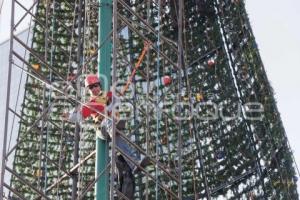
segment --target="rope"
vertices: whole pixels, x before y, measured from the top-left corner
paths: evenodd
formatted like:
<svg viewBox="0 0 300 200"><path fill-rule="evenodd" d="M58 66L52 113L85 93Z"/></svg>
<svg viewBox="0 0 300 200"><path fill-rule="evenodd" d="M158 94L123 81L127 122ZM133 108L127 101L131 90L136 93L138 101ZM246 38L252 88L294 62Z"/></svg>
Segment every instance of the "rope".
<svg viewBox="0 0 300 200"><path fill-rule="evenodd" d="M140 66L142 62L147 51L148 51L151 44L149 41L145 41L144 43L144 47L140 56L139 56L138 60L135 65L135 67L132 72L126 84L123 88L121 92L121 96L123 96L126 91L131 83L132 83L133 78L135 75L137 70Z"/></svg>

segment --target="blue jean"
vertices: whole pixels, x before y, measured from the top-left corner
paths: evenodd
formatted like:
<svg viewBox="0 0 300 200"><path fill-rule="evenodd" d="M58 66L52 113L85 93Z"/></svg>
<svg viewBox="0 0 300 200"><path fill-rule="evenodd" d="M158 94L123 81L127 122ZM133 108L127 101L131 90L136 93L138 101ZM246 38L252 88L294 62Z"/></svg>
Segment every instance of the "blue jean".
<svg viewBox="0 0 300 200"><path fill-rule="evenodd" d="M116 146L122 150L127 156L131 158L136 162L140 162L140 158L134 149L130 147L126 140L121 137L119 133L116 132L115 137ZM100 132L101 132L99 137L102 139L107 139L112 137L112 120L106 119L104 119L101 123L100 128ZM126 156L123 156L127 163L130 167L132 169L134 169L135 165L135 164L130 161ZM118 125L117 126L118 128Z"/></svg>

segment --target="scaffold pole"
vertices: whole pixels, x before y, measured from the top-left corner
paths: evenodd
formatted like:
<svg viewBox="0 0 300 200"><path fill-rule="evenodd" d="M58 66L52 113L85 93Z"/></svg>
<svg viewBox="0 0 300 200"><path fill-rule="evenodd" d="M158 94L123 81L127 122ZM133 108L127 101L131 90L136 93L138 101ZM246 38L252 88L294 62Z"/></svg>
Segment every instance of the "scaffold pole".
<svg viewBox="0 0 300 200"><path fill-rule="evenodd" d="M12 15L11 16L11 24L10 43L9 63L7 77L7 85L6 102L5 121L5 125L4 129L3 138L2 158L1 168L0 187L0 200L2 200L3 199L4 191L5 168L6 164L7 140L8 127L9 117L10 93L11 84L12 68L12 58L13 52L12 54L13 48L13 41L14 21L14 16L15 6L14 1L12 1L11 10Z"/></svg>
<svg viewBox="0 0 300 200"><path fill-rule="evenodd" d="M99 0L99 35L98 42L99 40L99 45L103 43L103 46L99 49L98 56L98 71L102 86L103 91L108 91L110 85L111 79L110 75L111 63L111 52L112 44L110 39L106 40L107 37L110 33L112 29L112 0ZM96 176L104 170L108 161L108 142L99 138L96 138ZM107 200L109 192L108 187L108 172L106 171L99 179L96 184L95 194L96 200Z"/></svg>

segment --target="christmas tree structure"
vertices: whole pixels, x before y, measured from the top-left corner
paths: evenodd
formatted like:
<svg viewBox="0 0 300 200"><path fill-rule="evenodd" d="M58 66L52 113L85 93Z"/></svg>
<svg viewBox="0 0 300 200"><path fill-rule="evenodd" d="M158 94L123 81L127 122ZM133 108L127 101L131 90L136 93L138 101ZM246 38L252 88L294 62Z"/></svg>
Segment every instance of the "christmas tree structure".
<svg viewBox="0 0 300 200"><path fill-rule="evenodd" d="M92 121L74 124L62 120L61 115L66 111L87 101L86 92L83 82L86 74L97 72L97 56L103 45L98 43L99 25L99 8L105 8L113 12L112 32L106 38L112 42L111 60L112 58L111 74L116 93L122 102L119 107L120 117L127 122L122 135L138 153L148 155L152 164L135 175L135 199L292 199L298 199L297 186L297 179L293 157L274 97L273 91L266 74L245 8L245 3L241 0L191 0L187 1L173 0L117 0L105 3L94 0L60 1L39 1L35 7L32 45L24 47L30 52L29 61L23 60L27 67L28 73L20 118L20 125L17 144L14 150L14 159L10 186L11 190L10 198L17 199L21 196L26 199L94 199L95 167L95 132ZM128 88L121 92L135 70ZM143 50L145 54L138 66L137 63ZM115 195L120 195L116 187L107 189L115 190ZM166 76L171 83L164 86ZM114 171L110 171L110 175L116 175ZM13 59L21 59L15 55ZM117 150L118 155L124 153ZM15 38L15 42L22 43Z"/></svg>

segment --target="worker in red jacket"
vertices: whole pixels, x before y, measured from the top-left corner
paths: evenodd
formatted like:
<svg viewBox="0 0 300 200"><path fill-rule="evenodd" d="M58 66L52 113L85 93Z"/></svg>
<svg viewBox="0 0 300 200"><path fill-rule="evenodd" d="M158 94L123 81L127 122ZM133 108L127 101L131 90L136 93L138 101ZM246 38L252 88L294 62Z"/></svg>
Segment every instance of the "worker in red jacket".
<svg viewBox="0 0 300 200"><path fill-rule="evenodd" d="M96 127L97 136L105 140L112 138L112 119L107 117L112 110L116 105L112 105L111 100L112 96L112 92L104 93L101 89L100 81L97 75L91 74L86 77L85 81L85 85L88 89L91 96L90 100L83 106L75 111L68 113L63 114L63 118L67 119L72 122L80 122L88 118L88 117L92 117L95 123ZM133 173L138 172L138 167L132 162L124 156L118 155L116 160L116 164L118 169L118 175L120 187L119 189L128 199L133 199L134 193L134 186L135 188ZM116 146L122 150L125 154L131 158L142 167L145 167L149 163L149 159L142 154L140 158L138 155L120 135L117 131L115 135ZM119 131L125 128L125 122L121 120L117 122L116 126Z"/></svg>

